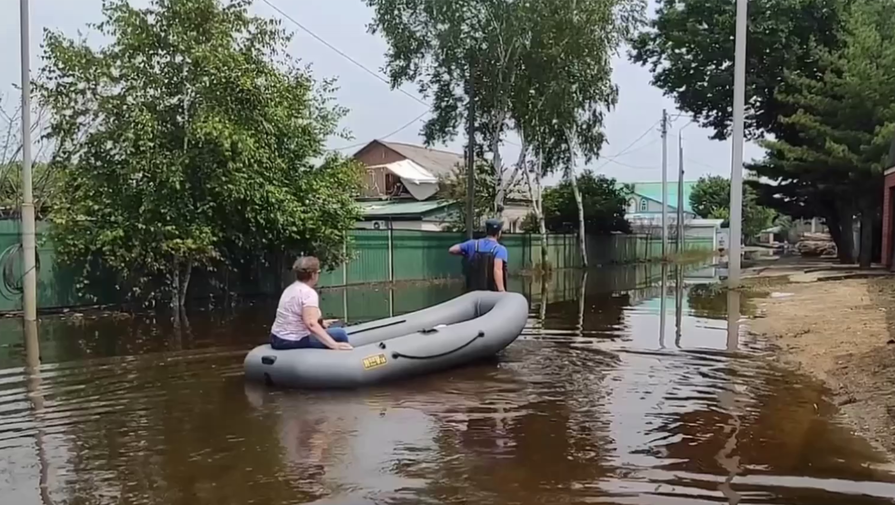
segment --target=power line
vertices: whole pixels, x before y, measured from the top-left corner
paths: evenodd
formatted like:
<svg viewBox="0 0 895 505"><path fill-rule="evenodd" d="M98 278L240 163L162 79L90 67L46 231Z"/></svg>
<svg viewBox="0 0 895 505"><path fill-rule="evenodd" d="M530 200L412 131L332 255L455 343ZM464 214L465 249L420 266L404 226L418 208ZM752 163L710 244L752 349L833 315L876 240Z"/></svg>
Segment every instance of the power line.
<svg viewBox="0 0 895 505"><path fill-rule="evenodd" d="M609 156L601 158L604 160L613 160L619 158L623 156L627 156L651 146L660 141L662 137L657 137L651 141L635 149L625 152L623 152L617 155Z"/></svg>
<svg viewBox="0 0 895 505"><path fill-rule="evenodd" d="M421 114L399 128L384 136L377 138L380 140L384 140L404 130L412 125L417 122L430 112L430 110L426 110ZM368 141L334 149L336 151L342 151L347 150L365 145L369 143Z"/></svg>
<svg viewBox="0 0 895 505"><path fill-rule="evenodd" d="M612 162L614 158L617 158L623 155L647 135L654 130L652 129L662 121L658 120L647 128L641 135L620 152L614 155L608 157L602 158L605 162L596 168L595 170L605 167L607 163ZM617 163L624 166L624 164L616 162Z"/></svg>
<svg viewBox="0 0 895 505"><path fill-rule="evenodd" d="M269 0L262 0L262 2L269 6L300 29L330 49L377 79L391 87L390 81L379 73L371 69L336 47L283 11ZM427 107L427 111L400 129L388 135L389 136L393 135L408 127L432 110L432 106L425 101L417 97L399 87L394 89ZM505 139L504 141L508 144L520 147L520 145ZM348 146L339 150L348 149L355 146Z"/></svg>
<svg viewBox="0 0 895 505"><path fill-rule="evenodd" d="M704 163L694 160L690 158L685 158L688 162L696 164L708 169L713 170L718 170L717 167L713 167Z"/></svg>
<svg viewBox="0 0 895 505"><path fill-rule="evenodd" d="M633 169L642 170L658 170L660 167L648 166L637 166L624 163L611 159L607 159L605 162L615 164L629 168Z"/></svg>
<svg viewBox="0 0 895 505"><path fill-rule="evenodd" d="M391 87L391 83L385 77L356 60L327 41L309 29L268 0L261 1L276 11L286 19L290 21L303 31L324 45L361 69ZM398 91L430 109L431 107L428 103L401 88L394 88Z"/></svg>

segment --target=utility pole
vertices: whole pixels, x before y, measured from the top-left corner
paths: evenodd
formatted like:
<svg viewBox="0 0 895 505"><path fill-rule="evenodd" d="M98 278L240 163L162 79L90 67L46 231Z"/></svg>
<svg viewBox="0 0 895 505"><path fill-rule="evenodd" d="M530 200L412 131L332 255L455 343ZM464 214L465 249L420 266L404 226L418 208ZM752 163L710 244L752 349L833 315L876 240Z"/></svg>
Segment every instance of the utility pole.
<svg viewBox="0 0 895 505"><path fill-rule="evenodd" d="M742 208L742 202L743 190L742 185L744 130L745 87L746 41L748 6L748 0L737 0L736 4L734 82L733 110L731 178L730 192L730 210L728 280L730 287L739 287L741 272Z"/></svg>
<svg viewBox="0 0 895 505"><path fill-rule="evenodd" d="M666 258L667 254L667 234L668 230L667 221L667 136L668 118L667 111L663 108L661 124L662 146L662 196L661 200L662 208L662 216L661 220L662 228L662 244L661 251L663 262Z"/></svg>
<svg viewBox="0 0 895 505"><path fill-rule="evenodd" d="M679 255L684 250L684 225L683 208L684 204L683 200L684 196L683 186L684 174L684 162L682 140L682 132L679 131L679 168L677 194L677 240L676 249Z"/></svg>
<svg viewBox="0 0 895 505"><path fill-rule="evenodd" d="M468 141L467 150L467 173L466 230L468 239L473 239L474 222L475 178L475 110L473 69L470 64L467 86L468 107L467 108L467 137Z"/></svg>
<svg viewBox="0 0 895 505"><path fill-rule="evenodd" d="M21 119L22 133L22 180L23 200L21 212L22 225L23 265L24 270L23 287L23 306L26 334L32 325L36 330L37 312L37 284L35 234L35 214L33 202L32 175L31 130L30 41L29 0L20 0L21 71L22 115Z"/></svg>

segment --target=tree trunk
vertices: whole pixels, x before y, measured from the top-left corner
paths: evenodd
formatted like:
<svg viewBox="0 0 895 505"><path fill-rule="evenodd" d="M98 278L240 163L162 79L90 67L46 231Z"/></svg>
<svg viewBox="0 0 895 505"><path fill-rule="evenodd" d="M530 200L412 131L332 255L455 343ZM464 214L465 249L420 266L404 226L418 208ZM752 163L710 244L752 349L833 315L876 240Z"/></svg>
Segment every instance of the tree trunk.
<svg viewBox="0 0 895 505"><path fill-rule="evenodd" d="M541 260L539 266L542 270L546 270L548 266L547 233L545 219L543 212L542 199L541 172L540 157L538 157L538 163L535 169L536 173L533 178L532 171L527 167L521 167L525 175L526 182L529 192L529 197L533 212L538 222L538 226L540 237ZM520 154L520 158L524 163L524 158ZM525 146L525 142L523 137L523 146Z"/></svg>
<svg viewBox="0 0 895 505"><path fill-rule="evenodd" d="M494 168L496 176L496 185L495 200L493 204L494 212L501 218L509 190L516 184L520 170L525 170L528 150L524 136L522 136L522 143L517 161L512 171L508 174L504 173L502 168L497 167L500 159L499 150L499 143L495 141L492 147L492 155L494 160L499 160L494 162Z"/></svg>
<svg viewBox="0 0 895 505"><path fill-rule="evenodd" d="M541 296L539 310L539 318L542 329L546 323L546 312L548 300L549 292L549 288L548 277L545 273L540 276L541 287Z"/></svg>
<svg viewBox="0 0 895 505"><path fill-rule="evenodd" d="M864 204L861 212L860 233L860 241L859 264L861 269L869 269L872 263L873 247L873 233L875 212L876 210L873 205ZM870 204L874 203L871 199Z"/></svg>
<svg viewBox="0 0 895 505"><path fill-rule="evenodd" d="M171 304L175 312L174 316L175 320L175 324L177 324L177 319L179 315L178 310L182 305L179 296L181 291L180 286L180 271L177 259L176 258L172 260L172 267L173 283L171 295L172 297Z"/></svg>
<svg viewBox="0 0 895 505"><path fill-rule="evenodd" d="M586 291L588 271L584 270L581 277L580 282L578 296L578 334L583 336L585 328L586 298Z"/></svg>
<svg viewBox="0 0 895 505"><path fill-rule="evenodd" d="M841 264L855 264L854 249L855 249L854 238L854 214L850 205L841 205L838 211L838 219L840 238L841 244L837 244L838 256Z"/></svg>
<svg viewBox="0 0 895 505"><path fill-rule="evenodd" d="M572 186L573 192L578 210L579 224L578 235L578 239L580 250L582 267L586 268L588 265L585 237L585 224L583 204L576 178L574 174L573 166L570 166L568 176Z"/></svg>
<svg viewBox="0 0 895 505"><path fill-rule="evenodd" d="M494 172L495 182L495 198L492 211L499 217L502 213L503 201L505 196L504 185L502 161L500 150L500 134L502 129L504 114L498 114L494 119L491 143L492 161L492 168Z"/></svg>
<svg viewBox="0 0 895 505"><path fill-rule="evenodd" d="M185 306L186 297L187 291L191 277L193 263L191 259L184 262L176 257L172 262L173 277L172 300L172 307L177 311ZM179 314L174 314L176 319Z"/></svg>
<svg viewBox="0 0 895 505"><path fill-rule="evenodd" d="M541 268L546 270L549 266L548 255L547 230L546 232L545 218L542 212L538 212L537 215L539 229L541 248Z"/></svg>
<svg viewBox="0 0 895 505"><path fill-rule="evenodd" d="M187 296L187 292L191 278L191 274L193 269L193 263L192 259L186 260L186 262L181 280L180 293L179 297L180 301L180 307L184 307L186 300Z"/></svg>
<svg viewBox="0 0 895 505"><path fill-rule="evenodd" d="M843 251L841 228L838 215L834 210L828 213L824 218L831 237L837 249L837 258L842 259L842 253L839 251Z"/></svg>
<svg viewBox="0 0 895 505"><path fill-rule="evenodd" d="M570 152L569 163L566 174L571 184L578 211L579 222L578 239L581 257L581 266L587 269L588 263L585 238L585 222L583 204L577 182L575 167L575 155L577 151L577 136L575 131L567 128L566 134Z"/></svg>

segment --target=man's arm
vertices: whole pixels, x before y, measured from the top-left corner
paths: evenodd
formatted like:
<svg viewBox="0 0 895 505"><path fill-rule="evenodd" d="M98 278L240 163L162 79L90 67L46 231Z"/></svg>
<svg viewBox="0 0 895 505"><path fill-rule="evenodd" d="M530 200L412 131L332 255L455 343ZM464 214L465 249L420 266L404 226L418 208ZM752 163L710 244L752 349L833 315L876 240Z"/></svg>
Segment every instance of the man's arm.
<svg viewBox="0 0 895 505"><path fill-rule="evenodd" d="M472 241L467 241L462 243L453 245L449 249L449 253L453 255L468 255L467 253L470 245Z"/></svg>
<svg viewBox="0 0 895 505"><path fill-rule="evenodd" d="M498 293L499 292L504 292L505 290L503 272L504 261L498 258L495 258L494 263L494 267L493 273Z"/></svg>
<svg viewBox="0 0 895 505"><path fill-rule="evenodd" d="M495 252L494 268L493 273L497 289L500 293L506 291L506 288L504 284L504 268L508 258L508 250L500 244Z"/></svg>

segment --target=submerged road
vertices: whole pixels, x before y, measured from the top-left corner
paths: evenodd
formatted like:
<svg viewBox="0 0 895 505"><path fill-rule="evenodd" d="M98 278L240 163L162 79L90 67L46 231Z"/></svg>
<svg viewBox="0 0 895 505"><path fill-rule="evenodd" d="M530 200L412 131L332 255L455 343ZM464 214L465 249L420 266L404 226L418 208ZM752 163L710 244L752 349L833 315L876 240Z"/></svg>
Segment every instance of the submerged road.
<svg viewBox="0 0 895 505"><path fill-rule="evenodd" d="M820 385L773 365L769 344L747 333L738 321L751 310L751 302L670 273L669 280L612 292L599 275L532 292L531 315L523 335L495 361L385 387L349 392L272 391L247 385L242 376L242 357L265 336L274 305L268 303L227 311L198 311L181 327L146 318L73 316L46 318L40 327L45 360L38 377L26 377L19 343L0 346L0 504L266 504L468 503L487 504L597 503L640 504L883 504L895 499L895 476L885 470L885 458L839 425ZM367 287L345 296L361 319L384 317L396 293ZM457 295L460 285L417 286L431 303Z"/></svg>

